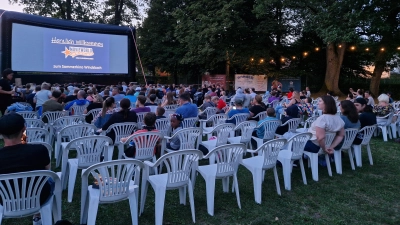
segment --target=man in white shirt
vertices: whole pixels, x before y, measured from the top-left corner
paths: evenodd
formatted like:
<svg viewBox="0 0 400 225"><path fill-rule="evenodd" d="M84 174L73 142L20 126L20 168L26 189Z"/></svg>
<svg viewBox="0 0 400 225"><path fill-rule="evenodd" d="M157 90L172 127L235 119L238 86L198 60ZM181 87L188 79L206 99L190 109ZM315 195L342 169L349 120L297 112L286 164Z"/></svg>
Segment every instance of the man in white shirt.
<svg viewBox="0 0 400 225"><path fill-rule="evenodd" d="M372 106L370 107L374 107L374 103L375 103L373 98L370 93L370 91L365 91L364 96L365 99L367 99L367 105Z"/></svg>
<svg viewBox="0 0 400 225"><path fill-rule="evenodd" d="M50 86L51 85L47 83L43 83L41 86L41 90L38 92L36 94L33 100L36 105L36 109L37 109L43 105L43 103L50 99L52 96L52 94L50 90L49 92Z"/></svg>

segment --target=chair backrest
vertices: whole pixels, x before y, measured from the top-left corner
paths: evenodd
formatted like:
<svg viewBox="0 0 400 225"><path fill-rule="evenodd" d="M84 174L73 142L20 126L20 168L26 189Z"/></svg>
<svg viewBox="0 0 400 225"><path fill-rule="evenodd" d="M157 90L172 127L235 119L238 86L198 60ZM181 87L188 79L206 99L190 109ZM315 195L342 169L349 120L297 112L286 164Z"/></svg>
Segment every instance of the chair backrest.
<svg viewBox="0 0 400 225"><path fill-rule="evenodd" d="M37 112L33 111L20 111L15 113L22 115L24 119L37 119L38 117Z"/></svg>
<svg viewBox="0 0 400 225"><path fill-rule="evenodd" d="M164 136L169 136L170 134L171 129L170 124L170 120L169 118L166 118L162 119L157 119L156 122L155 126L157 130L159 130L163 135Z"/></svg>
<svg viewBox="0 0 400 225"><path fill-rule="evenodd" d="M226 122L227 116L226 114L214 114L216 115L212 115L208 120L208 121L212 122L212 126L214 126L214 127L218 125L223 124Z"/></svg>
<svg viewBox="0 0 400 225"><path fill-rule="evenodd" d="M224 177L232 175L235 173L238 167L239 163L242 158L243 154L246 150L246 148L244 144L226 144L215 148L207 154L209 155L213 154L216 155L217 172L216 177Z"/></svg>
<svg viewBox="0 0 400 225"><path fill-rule="evenodd" d="M41 208L40 203L40 197L42 190L44 186L47 182L50 177L55 183L55 190L61 190L60 180L56 173L48 170L36 170L38 171L23 172L19 173L3 174L0 177L0 197L2 201L2 205L3 217L8 218L14 218L31 215L38 212Z"/></svg>
<svg viewBox="0 0 400 225"><path fill-rule="evenodd" d="M312 123L319 117L317 116L311 116L313 117L309 117L305 122L304 125L304 129L310 128Z"/></svg>
<svg viewBox="0 0 400 225"><path fill-rule="evenodd" d="M208 107L201 113L204 114L208 117L205 118L208 119L212 116L215 115L218 109L215 107Z"/></svg>
<svg viewBox="0 0 400 225"><path fill-rule="evenodd" d="M290 132L295 133L297 128L301 121L301 119L299 118L292 118L294 119L290 119L280 126L283 126L288 125L288 132Z"/></svg>
<svg viewBox="0 0 400 225"><path fill-rule="evenodd" d="M44 112L41 117L42 119L45 118L47 119L47 123L49 124L53 124L53 122L59 118L63 117L69 114L68 113L67 111L53 111L51 112Z"/></svg>
<svg viewBox="0 0 400 225"><path fill-rule="evenodd" d="M165 110L164 116L167 118L170 118L171 115L175 113L176 110L174 109L170 110Z"/></svg>
<svg viewBox="0 0 400 225"><path fill-rule="evenodd" d="M160 165L166 167L166 170L161 170L168 174L167 183L167 188L174 188L186 185L190 181L190 177L193 164L203 157L203 155L201 151L194 149L189 149L185 150L177 151L162 155L153 166L156 167ZM193 129L195 128L190 128Z"/></svg>
<svg viewBox="0 0 400 225"><path fill-rule="evenodd" d="M37 142L41 142L50 143L51 138L48 130L47 129L39 128L27 128L26 130L27 142L30 143Z"/></svg>
<svg viewBox="0 0 400 225"><path fill-rule="evenodd" d="M259 122L260 121L266 118L267 117L267 113L268 112L264 111L257 114L257 115L252 118L258 118Z"/></svg>
<svg viewBox="0 0 400 225"><path fill-rule="evenodd" d="M184 118L184 120L182 122L182 127L185 128L195 127L197 120L198 122L198 117L192 117L188 118Z"/></svg>
<svg viewBox="0 0 400 225"><path fill-rule="evenodd" d="M231 120L235 121L236 126L237 125L245 121L249 118L250 114L248 113L239 113L234 115L230 118L228 119Z"/></svg>
<svg viewBox="0 0 400 225"><path fill-rule="evenodd" d="M38 119L25 119L27 129L28 128L45 128L46 126L44 122L42 120Z"/></svg>
<svg viewBox="0 0 400 225"><path fill-rule="evenodd" d="M263 122L259 125L257 126L264 129L264 135L263 139L266 140L270 140L275 138L275 132L277 128L281 125L281 120L273 119L275 120L268 120Z"/></svg>
<svg viewBox="0 0 400 225"><path fill-rule="evenodd" d="M387 115L383 117L377 117L377 120L382 119L386 120L386 123L379 123L379 120L378 122L379 124L377 125L382 126L389 126L391 124L394 113L392 113L394 112L390 113Z"/></svg>
<svg viewBox="0 0 400 225"><path fill-rule="evenodd" d="M98 163L91 166L82 174L82 178L81 195L82 199L86 199L87 194L88 190L88 184L89 180L88 178L90 174L97 180L99 188L99 200L102 202L108 202L110 203L128 198L130 193L129 189L132 179L136 182L138 182L140 178L140 170L144 168L144 164L140 161L135 159L124 159L122 160L116 160Z"/></svg>
<svg viewBox="0 0 400 225"><path fill-rule="evenodd" d="M365 145L369 144L370 140L372 137L377 126L378 125L373 125L371 126L366 126L361 129L360 130L357 136L358 138L362 139L362 141L361 145Z"/></svg>
<svg viewBox="0 0 400 225"><path fill-rule="evenodd" d="M276 108L279 104L279 100L274 100L269 104L272 105L272 108Z"/></svg>
<svg viewBox="0 0 400 225"><path fill-rule="evenodd" d="M133 158L140 160L148 160L152 158L154 156L155 152L155 148L158 142L163 138L163 134L160 132L143 132L145 133L140 133L132 135L125 143L125 145L129 145L130 142L133 141L135 145L136 151L135 157Z"/></svg>
<svg viewBox="0 0 400 225"><path fill-rule="evenodd" d="M83 113L89 104L88 101L86 104L82 105L78 105L75 103L71 106L69 110L72 113L70 114L77 115L83 115Z"/></svg>
<svg viewBox="0 0 400 225"><path fill-rule="evenodd" d="M150 111L155 113L157 109L158 106L145 106L151 109L150 110Z"/></svg>
<svg viewBox="0 0 400 225"><path fill-rule="evenodd" d="M253 132L255 127L257 126L257 122L255 121L246 121L242 122L235 127L234 130L240 130L241 132L241 138L240 142L242 143L246 143L250 141L252 136L252 132Z"/></svg>
<svg viewBox="0 0 400 225"><path fill-rule="evenodd" d="M71 148L77 151L78 168L86 168L96 163L100 163L100 158L103 153L108 151L108 146L112 144L111 138L104 136L86 136L88 137L83 137L72 140L68 143L63 152L62 161L63 159L63 165L66 165L68 158L68 153Z"/></svg>
<svg viewBox="0 0 400 225"><path fill-rule="evenodd" d="M352 145L354 140L356 137L359 130L360 129L352 128L348 128L346 129L345 130L345 134L343 142L341 149L350 149L351 145Z"/></svg>
<svg viewBox="0 0 400 225"><path fill-rule="evenodd" d="M141 113L136 113L137 115L137 123L138 129L141 129L143 127L144 123L144 116L148 113L146 112L139 112Z"/></svg>
<svg viewBox="0 0 400 225"><path fill-rule="evenodd" d="M330 147L336 135L336 133L332 132L326 132L325 135L325 145L326 147Z"/></svg>
<svg viewBox="0 0 400 225"><path fill-rule="evenodd" d="M97 129L94 125L90 124L79 124L77 125L73 125L62 128L57 134L57 141L61 141L63 142L70 141L77 138L88 136L92 136L96 130Z"/></svg>
<svg viewBox="0 0 400 225"><path fill-rule="evenodd" d="M62 129L68 126L74 125L83 124L85 120L84 116L75 115L73 116L66 116L56 119L53 123L53 129L55 133L59 132Z"/></svg>
<svg viewBox="0 0 400 225"><path fill-rule="evenodd" d="M112 131L113 130L115 134L115 143L119 143L121 138L124 138L132 134L138 126L137 123L131 122L126 122L122 123L117 123L113 124L106 130L106 134Z"/></svg>
<svg viewBox="0 0 400 225"><path fill-rule="evenodd" d="M198 149L199 141L199 139L201 132L200 128L186 128L178 131L173 135L178 137L180 141L180 150L191 149Z"/></svg>
<svg viewBox="0 0 400 225"><path fill-rule="evenodd" d="M86 116L91 115L92 115L93 120L102 110L102 108L96 108L94 109L93 109L87 112Z"/></svg>
<svg viewBox="0 0 400 225"><path fill-rule="evenodd" d="M266 142L262 145L255 151L259 152L262 151L261 156L264 160L263 161L263 169L267 169L272 168L276 166L276 163L279 152L284 145L285 145L287 140L285 139L275 139Z"/></svg>
<svg viewBox="0 0 400 225"><path fill-rule="evenodd" d="M163 107L167 112L167 110L171 110L175 111L178 107L179 106L175 104L173 105L166 105Z"/></svg>
<svg viewBox="0 0 400 225"><path fill-rule="evenodd" d="M211 132L213 135L217 137L216 141L216 145L218 148L218 146L227 144L227 142L230 132L234 129L234 125L230 123L224 123L226 124L221 124L216 126Z"/></svg>
<svg viewBox="0 0 400 225"><path fill-rule="evenodd" d="M307 142L312 136L312 134L308 132L304 133L300 133L293 136L287 141L288 145L288 149L292 151L292 159L295 160L299 159L302 157L305 146Z"/></svg>

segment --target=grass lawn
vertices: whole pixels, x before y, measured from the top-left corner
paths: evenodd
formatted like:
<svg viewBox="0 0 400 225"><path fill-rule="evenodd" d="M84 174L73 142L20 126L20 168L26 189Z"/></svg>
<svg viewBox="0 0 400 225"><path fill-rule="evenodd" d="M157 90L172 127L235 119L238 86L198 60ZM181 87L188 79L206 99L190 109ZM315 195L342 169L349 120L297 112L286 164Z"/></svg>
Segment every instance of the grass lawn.
<svg viewBox="0 0 400 225"><path fill-rule="evenodd" d="M197 224L251 224L255 225L274 224L400 224L400 178L400 144L390 141L385 144L380 137L372 139L371 146L374 162L373 166L369 165L366 149L363 153L363 167L352 171L347 156L343 158L343 175L337 175L333 164L333 177L329 177L326 168L320 167L320 182L314 182L311 177L311 169L306 170L308 185L303 185L301 177L300 169L293 169L292 180L292 191L284 191L282 168L277 169L283 196L277 196L272 170L267 171L262 191L262 205L255 204L254 198L252 174L243 167L239 167L238 176L242 209L237 206L235 193L222 193L222 181L216 181L215 210L213 217L208 215L206 205L205 183L202 177L198 176L194 192ZM164 212L164 224L192 224L189 201L186 206L179 204L178 190L167 191ZM130 224L130 214L128 200L119 203L106 205L100 205L97 217L97 224ZM79 224L80 216L80 178L79 171L72 204L67 202L67 191L63 191L62 218L70 220L75 225ZM139 224L154 224L154 193L150 185L144 213L139 218ZM31 218L9 219L3 220L3 224L31 224Z"/></svg>

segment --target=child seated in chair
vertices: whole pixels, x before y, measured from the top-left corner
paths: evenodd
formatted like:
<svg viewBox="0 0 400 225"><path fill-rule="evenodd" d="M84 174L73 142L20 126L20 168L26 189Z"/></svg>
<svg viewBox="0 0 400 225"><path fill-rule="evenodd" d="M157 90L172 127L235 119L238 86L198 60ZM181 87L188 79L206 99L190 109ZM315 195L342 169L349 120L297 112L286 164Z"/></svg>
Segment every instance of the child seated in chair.
<svg viewBox="0 0 400 225"><path fill-rule="evenodd" d="M165 119L166 117L164 116L165 112L165 109L163 107L159 106L158 106L156 110L156 119Z"/></svg>
<svg viewBox="0 0 400 225"><path fill-rule="evenodd" d="M170 123L172 130L172 135L173 135L177 132L182 129L182 122L184 119L182 115L180 114L172 114L171 116ZM172 139L167 143L167 149L175 150L179 150L180 148L180 142L179 137L176 137Z"/></svg>

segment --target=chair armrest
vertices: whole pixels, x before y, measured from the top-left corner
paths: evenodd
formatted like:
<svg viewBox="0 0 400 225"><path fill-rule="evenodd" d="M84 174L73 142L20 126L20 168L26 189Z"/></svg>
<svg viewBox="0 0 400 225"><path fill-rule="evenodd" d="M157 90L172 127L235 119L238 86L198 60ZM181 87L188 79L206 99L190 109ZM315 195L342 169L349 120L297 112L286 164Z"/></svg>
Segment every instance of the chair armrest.
<svg viewBox="0 0 400 225"><path fill-rule="evenodd" d="M149 161L144 161L144 164L149 167L154 167L155 163L153 163Z"/></svg>
<svg viewBox="0 0 400 225"><path fill-rule="evenodd" d="M165 139L169 140L172 139L172 137L166 136L164 136L164 140Z"/></svg>

